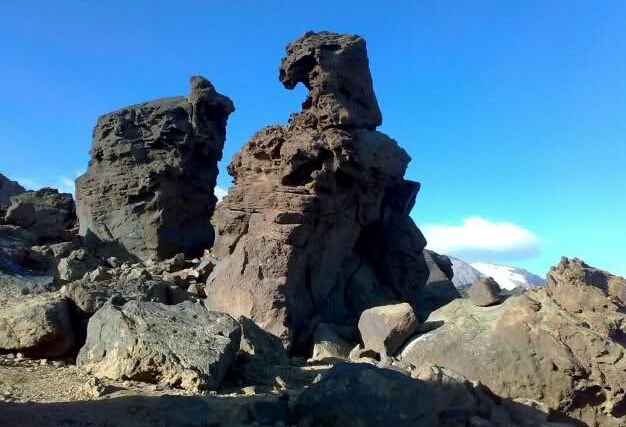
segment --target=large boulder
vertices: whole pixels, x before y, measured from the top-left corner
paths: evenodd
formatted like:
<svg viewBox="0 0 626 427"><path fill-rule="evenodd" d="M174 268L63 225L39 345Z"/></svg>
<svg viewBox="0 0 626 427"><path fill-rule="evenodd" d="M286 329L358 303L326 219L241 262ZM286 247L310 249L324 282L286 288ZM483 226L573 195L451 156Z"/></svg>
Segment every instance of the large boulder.
<svg viewBox="0 0 626 427"><path fill-rule="evenodd" d="M27 191L17 182L11 180L4 175L0 173L0 210L7 207L11 205L11 197L18 195Z"/></svg>
<svg viewBox="0 0 626 427"><path fill-rule="evenodd" d="M391 356L395 355L405 341L415 333L418 322L411 306L407 303L376 307L365 310L361 315L358 326L365 348L373 350L383 356Z"/></svg>
<svg viewBox="0 0 626 427"><path fill-rule="evenodd" d="M478 383L472 383L461 375L448 369L430 365L405 369L398 367L383 369L362 363L336 365L317 382L306 389L298 396L293 407L293 418L302 425L376 427L380 426L409 427L514 427L519 426L548 427L557 425L545 423L547 415L531 405L535 402L529 401L524 404L515 402L495 401L490 392ZM522 423L517 423L513 416L523 411L525 418ZM558 424L564 427L574 424Z"/></svg>
<svg viewBox="0 0 626 427"><path fill-rule="evenodd" d="M362 311L370 307L403 301L414 302L428 275L422 252L426 241L409 215L420 185L403 178L410 157L393 139L374 130L382 120L372 86L365 41L359 37L324 32L307 34L289 45L280 68L280 81L290 90L301 82L310 90L301 112L293 115L288 126L273 126L261 130L235 156L228 170L235 184L216 209L215 218L217 236L214 251L220 261L207 284L207 304L214 309L252 318L259 325L282 339L286 347L296 345L302 354L310 354L313 318L323 323L355 327Z"/></svg>
<svg viewBox="0 0 626 427"><path fill-rule="evenodd" d="M472 380L478 380L502 398L532 399L546 406L556 420L559 414L577 419L589 425L612 427L623 426L626 413L626 401L624 385L626 381L626 362L624 344L626 333L626 309L615 296L624 283L623 279L590 267L580 261L564 259L548 276L547 288L533 290L524 295L507 299L503 304L489 307L476 307L469 299L459 299L432 313L427 323L436 328L410 341L401 352L401 360L418 366L428 363L444 366L460 373Z"/></svg>
<svg viewBox="0 0 626 427"><path fill-rule="evenodd" d="M75 341L72 326L68 301L64 298L56 294L44 294L32 296L24 296L10 299L0 302L0 349L7 351L18 351L30 356L53 357L62 356L73 348Z"/></svg>
<svg viewBox="0 0 626 427"><path fill-rule="evenodd" d="M77 179L77 208L80 224L80 233L89 244L108 243L99 250L120 257L146 259L170 257L180 252L191 255L198 255L213 243L214 233L209 220L216 201L213 191L218 173L217 162L221 159L226 133L227 117L235 109L230 99L218 93L209 81L201 77L192 77L190 97L167 98L131 106L100 117L94 130L91 158L87 172Z"/></svg>
<svg viewBox="0 0 626 427"><path fill-rule="evenodd" d="M501 300L501 289L498 283L492 277L485 277L480 279L475 283L470 286L467 290L467 294L470 299L475 305L483 307L498 304Z"/></svg>
<svg viewBox="0 0 626 427"><path fill-rule="evenodd" d="M23 227L33 234L39 243L67 240L71 238L71 230L75 225L76 219L74 202L71 194L61 193L54 189L44 188L36 191L30 191L11 197L12 204L8 207L5 217L7 223Z"/></svg>
<svg viewBox="0 0 626 427"><path fill-rule="evenodd" d="M220 383L235 360L240 345L241 329L237 322L226 314L207 311L202 305L188 302L170 306L153 302L130 301L122 306L107 304L97 311L89 322L86 342L78 354L77 364L86 368L95 375L115 379L128 379L162 384L197 391L214 390Z"/></svg>

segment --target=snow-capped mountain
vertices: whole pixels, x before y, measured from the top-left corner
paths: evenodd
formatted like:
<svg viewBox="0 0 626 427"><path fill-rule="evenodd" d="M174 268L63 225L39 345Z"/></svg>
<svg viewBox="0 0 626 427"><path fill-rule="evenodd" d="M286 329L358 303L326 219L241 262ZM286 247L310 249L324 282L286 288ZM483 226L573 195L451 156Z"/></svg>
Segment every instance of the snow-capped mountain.
<svg viewBox="0 0 626 427"><path fill-rule="evenodd" d="M450 256L453 266L454 273L453 282L458 289L466 288L482 277L492 277L503 289L512 290L518 287L526 289L537 286L544 286L545 280L541 277L531 273L523 269L507 266L480 262L472 263L468 263Z"/></svg>

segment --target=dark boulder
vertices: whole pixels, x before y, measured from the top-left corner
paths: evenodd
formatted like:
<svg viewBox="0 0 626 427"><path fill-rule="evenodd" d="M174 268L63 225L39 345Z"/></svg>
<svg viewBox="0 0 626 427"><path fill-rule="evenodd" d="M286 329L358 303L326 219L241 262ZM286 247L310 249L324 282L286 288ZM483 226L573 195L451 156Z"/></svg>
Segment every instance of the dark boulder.
<svg viewBox="0 0 626 427"><path fill-rule="evenodd" d="M80 233L89 245L97 247L100 253L118 258L163 259L182 253L189 255L199 255L213 243L214 233L209 219L216 202L213 192L218 172L217 163L221 158L226 134L227 117L235 109L230 99L218 93L209 81L201 77L192 77L190 97L167 98L128 107L100 117L94 130L91 158L87 172L77 179L77 207L80 224Z"/></svg>

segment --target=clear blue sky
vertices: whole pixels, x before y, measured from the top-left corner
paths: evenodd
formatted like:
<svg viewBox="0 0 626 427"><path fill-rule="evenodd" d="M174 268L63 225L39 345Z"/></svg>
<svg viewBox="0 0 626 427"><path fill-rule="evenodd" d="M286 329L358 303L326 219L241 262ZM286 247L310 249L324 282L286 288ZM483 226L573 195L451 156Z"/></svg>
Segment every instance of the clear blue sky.
<svg viewBox="0 0 626 427"><path fill-rule="evenodd" d="M98 116L119 107L164 96L187 95L189 75L202 74L234 100L237 110L231 117L219 184L228 188L230 181L224 170L234 153L262 126L286 122L289 113L298 110L305 90L285 91L277 80L277 69L286 44L308 30L330 30L362 35L367 39L373 79L385 121L381 130L398 140L413 158L406 176L424 185L412 215L425 230L439 230L434 246L478 260L504 262L542 274L563 255L578 256L595 265L626 276L626 1L417 1L225 1L53 1L3 0L0 17L0 172L34 185L60 186L86 168L92 129ZM474 221L463 221L478 216L488 238L482 239Z"/></svg>

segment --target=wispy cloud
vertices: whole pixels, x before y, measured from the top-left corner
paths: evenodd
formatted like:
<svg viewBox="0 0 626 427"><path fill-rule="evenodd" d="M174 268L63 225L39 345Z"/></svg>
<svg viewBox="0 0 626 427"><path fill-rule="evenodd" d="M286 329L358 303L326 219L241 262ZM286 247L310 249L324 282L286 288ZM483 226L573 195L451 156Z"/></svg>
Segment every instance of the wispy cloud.
<svg viewBox="0 0 626 427"><path fill-rule="evenodd" d="M428 241L428 248L441 253L455 256L468 261L499 261L528 259L537 256L541 251L542 242L534 233L518 225L508 222L494 222L476 216L467 218L459 225L452 225L430 224L423 226L422 229Z"/></svg>

